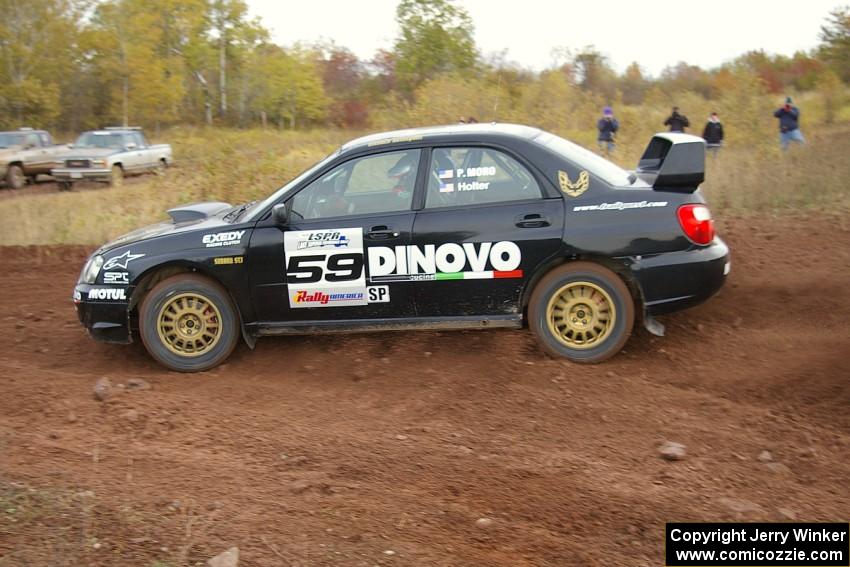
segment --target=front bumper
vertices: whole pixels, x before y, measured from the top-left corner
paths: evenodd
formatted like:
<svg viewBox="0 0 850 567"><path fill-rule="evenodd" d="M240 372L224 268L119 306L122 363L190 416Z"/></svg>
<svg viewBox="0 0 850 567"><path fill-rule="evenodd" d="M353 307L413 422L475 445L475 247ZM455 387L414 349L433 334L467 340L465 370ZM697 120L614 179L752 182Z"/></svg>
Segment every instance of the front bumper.
<svg viewBox="0 0 850 567"><path fill-rule="evenodd" d="M692 307L706 301L722 287L731 268L730 252L726 244L718 236L711 245L683 251L668 253L634 259L631 268L633 275L640 286L646 313L650 315L660 315Z"/></svg>
<svg viewBox="0 0 850 567"><path fill-rule="evenodd" d="M129 312L129 305L132 289L128 287L101 285L78 284L74 289L73 299L79 320L94 339L104 342L126 344L132 342Z"/></svg>
<svg viewBox="0 0 850 567"><path fill-rule="evenodd" d="M111 169L99 168L56 168L51 170L51 174L56 181L71 182L85 180L90 180L109 181L111 178Z"/></svg>

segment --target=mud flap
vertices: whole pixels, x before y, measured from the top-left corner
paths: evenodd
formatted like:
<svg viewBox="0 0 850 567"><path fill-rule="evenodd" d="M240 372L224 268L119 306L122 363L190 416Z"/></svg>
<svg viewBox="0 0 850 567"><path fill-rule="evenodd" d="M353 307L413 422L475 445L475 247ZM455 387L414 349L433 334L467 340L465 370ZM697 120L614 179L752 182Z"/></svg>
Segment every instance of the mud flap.
<svg viewBox="0 0 850 567"><path fill-rule="evenodd" d="M665 336L665 326L657 320L647 313L645 312L643 316L643 324L647 331L656 336L661 337Z"/></svg>
<svg viewBox="0 0 850 567"><path fill-rule="evenodd" d="M256 337L250 333L247 329L245 325L241 325L242 335L244 341L249 348L254 351L256 343Z"/></svg>

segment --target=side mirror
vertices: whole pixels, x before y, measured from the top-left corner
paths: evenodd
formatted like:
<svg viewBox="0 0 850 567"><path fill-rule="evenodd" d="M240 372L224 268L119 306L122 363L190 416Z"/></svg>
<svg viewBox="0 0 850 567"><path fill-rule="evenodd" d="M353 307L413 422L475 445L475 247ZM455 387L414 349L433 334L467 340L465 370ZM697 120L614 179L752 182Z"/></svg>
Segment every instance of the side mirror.
<svg viewBox="0 0 850 567"><path fill-rule="evenodd" d="M287 205L284 203L280 203L273 206L272 211L272 218L277 225L284 226L288 225L289 215L289 211Z"/></svg>
<svg viewBox="0 0 850 567"><path fill-rule="evenodd" d="M128 150L132 150L136 148L137 146L137 144L132 142L125 144L125 149Z"/></svg>

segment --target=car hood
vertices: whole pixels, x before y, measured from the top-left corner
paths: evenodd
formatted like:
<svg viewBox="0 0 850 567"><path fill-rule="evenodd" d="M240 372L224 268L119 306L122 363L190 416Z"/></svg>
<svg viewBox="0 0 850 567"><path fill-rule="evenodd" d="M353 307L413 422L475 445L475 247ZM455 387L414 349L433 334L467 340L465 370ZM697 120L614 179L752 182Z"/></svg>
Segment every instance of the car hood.
<svg viewBox="0 0 850 567"><path fill-rule="evenodd" d="M113 148L75 148L70 150L61 156L65 159L92 159L105 157L122 152L122 150Z"/></svg>
<svg viewBox="0 0 850 567"><path fill-rule="evenodd" d="M119 237L105 244L98 249L95 254L102 254L121 246L125 246L142 241L169 235L193 231L215 231L222 227L227 228L234 226L223 218L226 213L233 208L230 204L221 202L205 202L186 205L169 210L168 214L172 217L172 221L165 221L153 224L137 229Z"/></svg>
<svg viewBox="0 0 850 567"><path fill-rule="evenodd" d="M4 157L8 155L19 153L23 148L20 146L13 146L6 148L0 148L0 157Z"/></svg>

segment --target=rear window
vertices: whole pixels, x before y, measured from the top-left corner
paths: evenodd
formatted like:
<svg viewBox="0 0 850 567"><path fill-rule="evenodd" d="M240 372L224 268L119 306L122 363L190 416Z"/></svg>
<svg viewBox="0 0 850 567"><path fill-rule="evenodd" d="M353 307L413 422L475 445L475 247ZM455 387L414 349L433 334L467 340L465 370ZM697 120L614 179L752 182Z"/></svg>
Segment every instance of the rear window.
<svg viewBox="0 0 850 567"><path fill-rule="evenodd" d="M580 169L585 170L614 186L631 186L630 173L617 165L578 145L553 134L544 132L533 141L555 152L571 162Z"/></svg>

